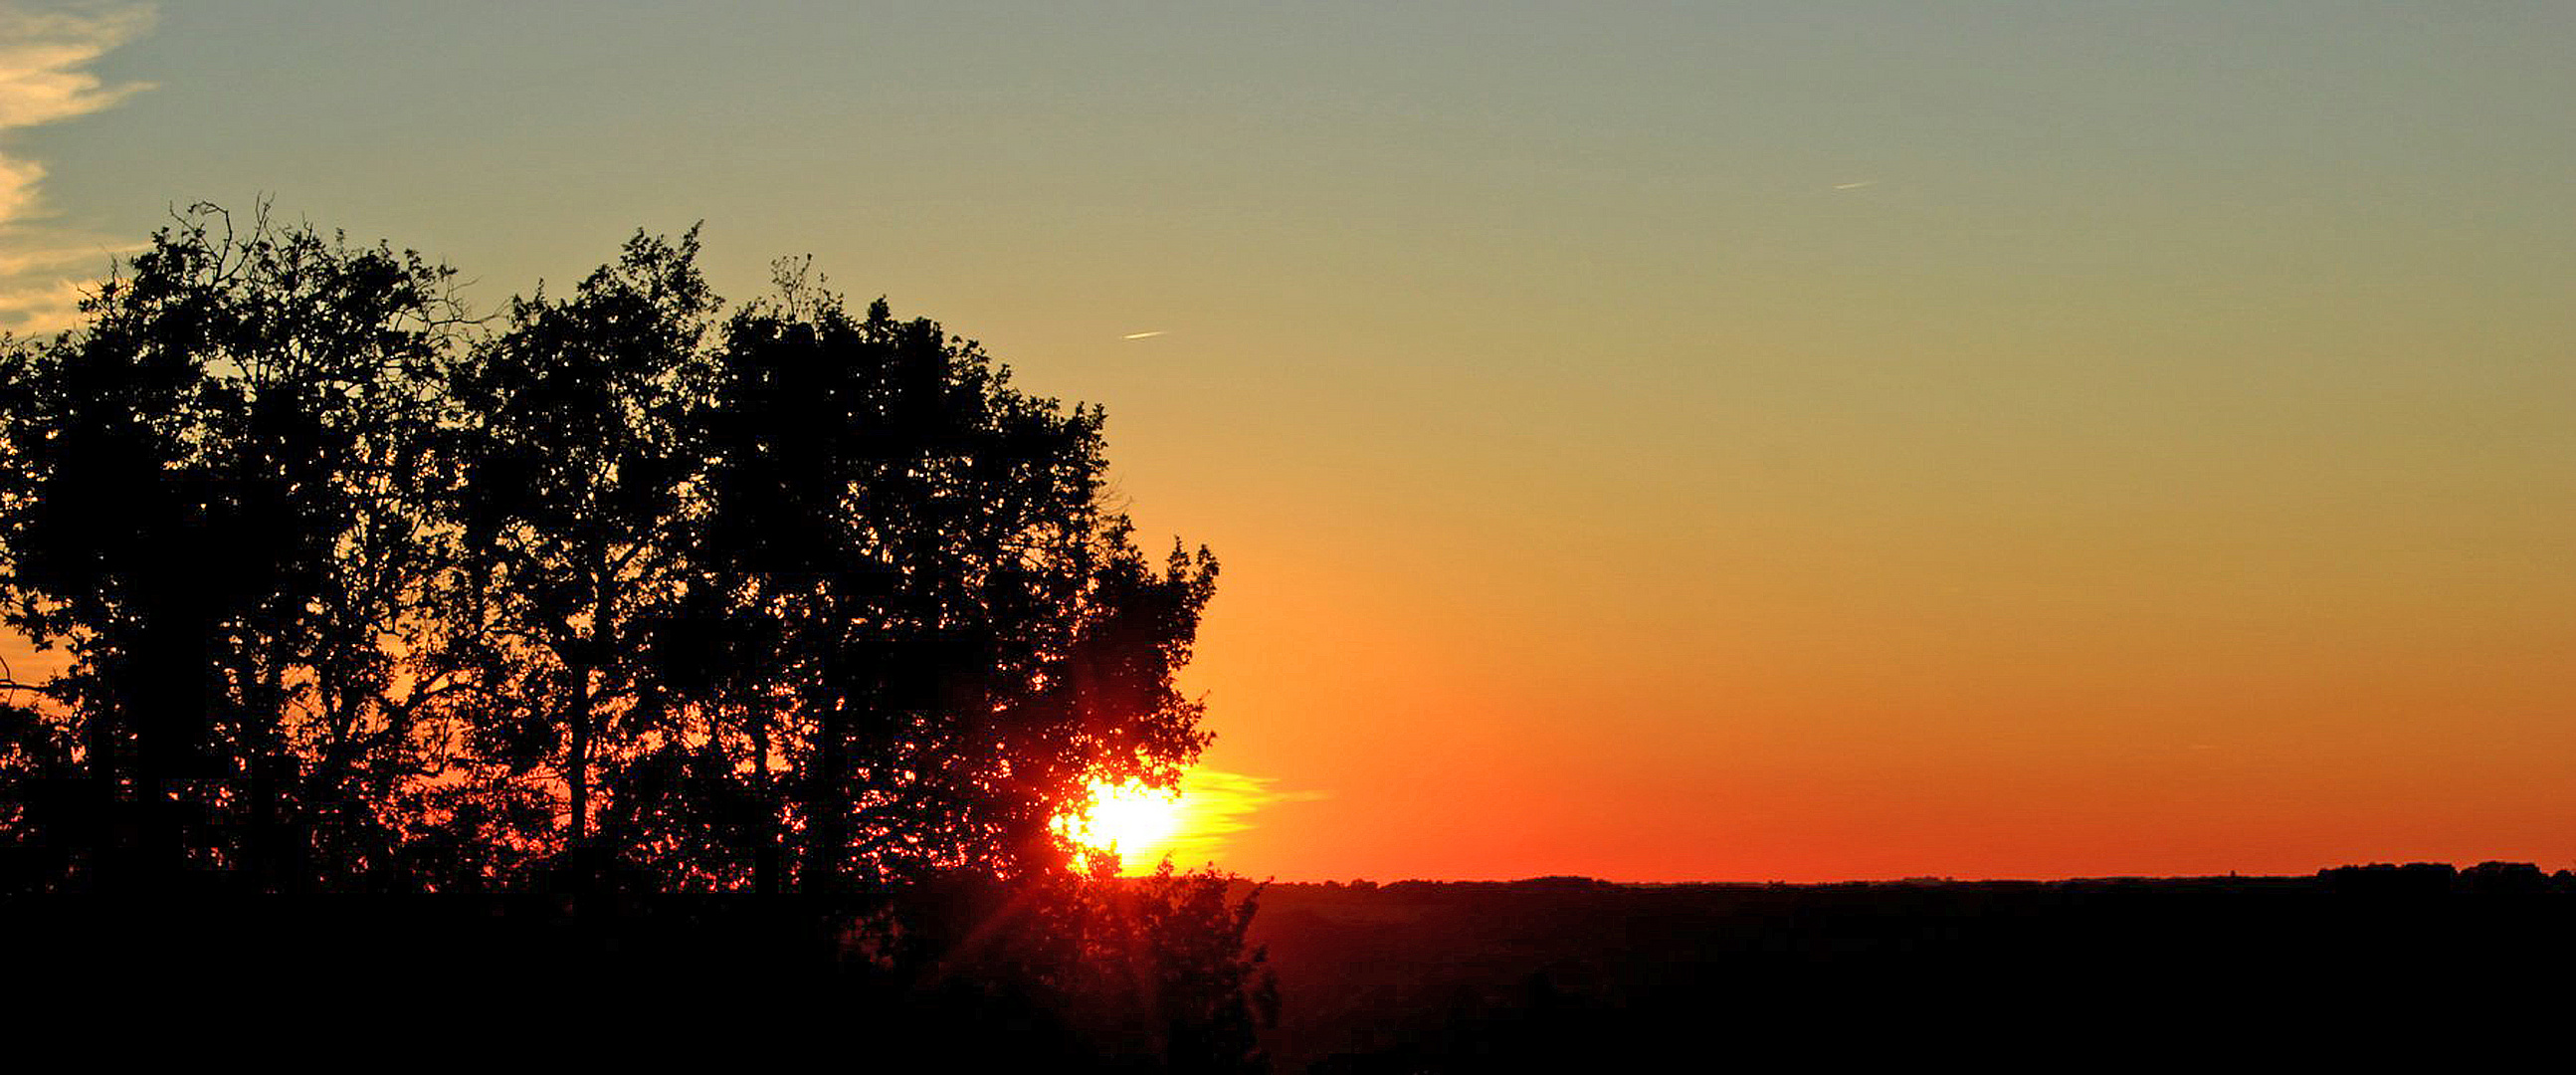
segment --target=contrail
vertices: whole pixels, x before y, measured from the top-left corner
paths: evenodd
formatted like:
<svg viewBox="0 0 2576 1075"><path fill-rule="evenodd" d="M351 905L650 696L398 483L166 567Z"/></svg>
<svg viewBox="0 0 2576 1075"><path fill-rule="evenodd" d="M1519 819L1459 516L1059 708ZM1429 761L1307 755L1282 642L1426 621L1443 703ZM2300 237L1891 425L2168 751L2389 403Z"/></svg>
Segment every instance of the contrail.
<svg viewBox="0 0 2576 1075"><path fill-rule="evenodd" d="M1162 330L1151 331L1127 334L1121 338L1131 341L1157 337L1167 333Z"/></svg>
<svg viewBox="0 0 2576 1075"><path fill-rule="evenodd" d="M1835 184L1832 189L1837 190L1851 190L1870 186L1875 184L1875 180Z"/></svg>

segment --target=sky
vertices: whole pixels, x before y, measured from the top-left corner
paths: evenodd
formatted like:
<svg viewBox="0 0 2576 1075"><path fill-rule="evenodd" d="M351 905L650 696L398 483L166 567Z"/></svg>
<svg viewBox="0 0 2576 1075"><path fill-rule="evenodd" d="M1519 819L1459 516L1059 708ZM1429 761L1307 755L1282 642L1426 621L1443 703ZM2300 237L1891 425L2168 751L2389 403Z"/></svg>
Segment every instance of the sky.
<svg viewBox="0 0 2576 1075"><path fill-rule="evenodd" d="M2576 110L2576 7L2552 2L1451 4L224 3L0 6L0 328L54 329L79 286L190 201L253 205L457 265L486 309L542 280L574 281L638 228L675 233L703 219L707 271L725 296L755 297L774 257L810 255L837 287L980 340L1034 392L1107 405L1116 482L1147 539L1209 544L1224 568L1185 687L1210 705L1203 783L1215 820L1191 849L1251 877L1799 880L2282 873L2362 861L2576 861Z"/></svg>

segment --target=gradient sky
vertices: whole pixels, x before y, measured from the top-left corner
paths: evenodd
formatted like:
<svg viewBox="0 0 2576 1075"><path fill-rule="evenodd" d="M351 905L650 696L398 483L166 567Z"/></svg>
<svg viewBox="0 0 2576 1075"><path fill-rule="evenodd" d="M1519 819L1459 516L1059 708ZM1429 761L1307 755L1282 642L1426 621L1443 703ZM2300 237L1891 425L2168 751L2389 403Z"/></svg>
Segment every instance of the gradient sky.
<svg viewBox="0 0 2576 1075"><path fill-rule="evenodd" d="M811 253L837 286L980 339L1035 391L1109 405L1112 461L1144 535L1211 544L1225 568L1188 684L1212 705L1209 770L1263 803L1208 845L1227 868L1286 879L1591 875L1632 880L2302 872L2353 860L2576 861L2576 65L2576 6L2553 2L1457 4L1351 5L346 4L225 2L1 8L0 35L0 326L45 327L66 281L198 199L250 205L418 249L465 269L486 309L540 279L575 280L637 227L675 232L703 218L709 274L729 297L755 295L774 256Z"/></svg>

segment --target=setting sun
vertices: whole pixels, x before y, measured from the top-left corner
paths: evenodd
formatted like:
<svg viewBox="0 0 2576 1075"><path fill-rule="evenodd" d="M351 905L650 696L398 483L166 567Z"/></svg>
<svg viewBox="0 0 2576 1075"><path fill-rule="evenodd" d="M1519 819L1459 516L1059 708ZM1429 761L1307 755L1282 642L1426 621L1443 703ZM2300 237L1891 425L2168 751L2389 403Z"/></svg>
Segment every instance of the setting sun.
<svg viewBox="0 0 2576 1075"><path fill-rule="evenodd" d="M1080 849L1117 853L1123 874L1150 874L1166 856L1183 871L1216 864L1226 857L1232 838L1254 827L1253 816L1271 805L1314 801L1323 797L1319 791L1274 789L1272 779L1194 766L1183 773L1173 789L1158 789L1135 783L1091 782L1092 807L1080 815L1061 818L1058 826Z"/></svg>
<svg viewBox="0 0 2576 1075"><path fill-rule="evenodd" d="M1139 784L1113 784L1092 783L1093 806L1080 818L1066 826L1075 842L1088 850L1117 853L1121 861L1123 873L1149 872L1173 847L1184 826L1186 809L1182 792L1152 788Z"/></svg>

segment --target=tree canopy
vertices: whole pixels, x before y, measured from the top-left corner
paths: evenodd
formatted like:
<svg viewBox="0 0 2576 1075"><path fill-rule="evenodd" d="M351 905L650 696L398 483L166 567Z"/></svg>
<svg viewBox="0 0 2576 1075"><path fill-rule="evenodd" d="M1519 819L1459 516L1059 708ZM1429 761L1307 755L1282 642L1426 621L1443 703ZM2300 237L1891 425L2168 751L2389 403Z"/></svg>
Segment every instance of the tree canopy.
<svg viewBox="0 0 2576 1075"><path fill-rule="evenodd" d="M967 1045L1020 1061L1209 1071L1260 1066L1254 1033L1273 1003L1259 953L1243 946L1253 904L1213 871L1121 881L1072 846L1063 825L1102 780L1170 784L1206 742L1201 707L1174 689L1218 570L1205 548L1148 556L1123 514L1104 505L1104 412L1025 393L979 345L875 302L856 312L800 263L780 262L775 292L726 314L697 267L698 237L642 234L561 296L538 289L489 319L469 317L450 288L454 272L411 253L202 206L180 215L83 304L83 324L46 340L0 339L0 619L63 666L37 681L0 683L0 895L99 893L155 900L152 915L75 927L82 965L120 968L119 990L154 979L114 953L291 971L303 980L429 983L433 1007L516 980L546 981L566 1014L649 981L701 992L713 981L830 1013L802 1026L835 1049L862 1019L879 1043ZM282 903L277 893L446 893L432 901ZM252 955L207 954L229 936L267 937ZM690 903L686 893L761 893L752 902Z"/></svg>
<svg viewBox="0 0 2576 1075"><path fill-rule="evenodd" d="M1024 393L980 346L878 301L856 311L801 264L781 262L775 292L727 313L698 270L696 234L636 237L562 296L539 289L488 320L469 317L450 290L453 272L410 253L201 206L180 216L85 303L82 326L46 340L9 340L0 359L0 593L9 626L67 661L59 676L16 687L0 727L0 880L17 891L193 887L248 891L584 890L834 892L966 869L1000 877L1066 870L1076 855L1057 825L1100 779L1169 783L1205 743L1200 706L1174 688L1217 572L1206 549L1145 553L1123 514L1104 506L1103 411Z"/></svg>

